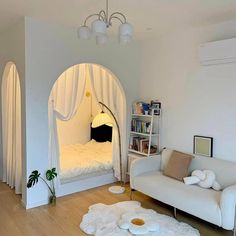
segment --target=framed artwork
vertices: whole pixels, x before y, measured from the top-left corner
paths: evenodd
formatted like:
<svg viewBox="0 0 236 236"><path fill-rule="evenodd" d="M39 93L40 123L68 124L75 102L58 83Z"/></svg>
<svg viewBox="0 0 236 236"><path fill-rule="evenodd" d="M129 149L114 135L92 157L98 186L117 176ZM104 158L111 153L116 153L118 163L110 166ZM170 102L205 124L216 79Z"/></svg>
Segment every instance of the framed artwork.
<svg viewBox="0 0 236 236"><path fill-rule="evenodd" d="M199 155L211 157L213 156L213 139L212 137L200 136L196 135L194 136L193 145L193 153Z"/></svg>
<svg viewBox="0 0 236 236"><path fill-rule="evenodd" d="M150 105L151 109L155 110L154 111L154 115L160 115L161 103L157 101L151 100Z"/></svg>

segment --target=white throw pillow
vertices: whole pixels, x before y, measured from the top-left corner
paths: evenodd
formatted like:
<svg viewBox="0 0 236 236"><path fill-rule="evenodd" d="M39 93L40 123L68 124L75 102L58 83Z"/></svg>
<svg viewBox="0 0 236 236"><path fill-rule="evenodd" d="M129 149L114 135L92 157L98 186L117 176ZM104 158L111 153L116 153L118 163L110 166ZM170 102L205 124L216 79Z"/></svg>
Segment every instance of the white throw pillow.
<svg viewBox="0 0 236 236"><path fill-rule="evenodd" d="M201 181L200 181L198 185L203 188L211 188L214 182L216 177L215 176L214 172L210 170L204 170L203 172L206 176L205 180Z"/></svg>
<svg viewBox="0 0 236 236"><path fill-rule="evenodd" d="M217 191L220 191L221 189L221 185L216 181L215 180L212 186L213 189Z"/></svg>
<svg viewBox="0 0 236 236"><path fill-rule="evenodd" d="M194 176L190 176L188 177L184 177L183 179L185 184L187 185L191 185L196 184L200 182L200 179L198 177Z"/></svg>
<svg viewBox="0 0 236 236"><path fill-rule="evenodd" d="M206 176L204 172L200 170L194 170L191 175L194 176L198 177L201 181L205 180Z"/></svg>

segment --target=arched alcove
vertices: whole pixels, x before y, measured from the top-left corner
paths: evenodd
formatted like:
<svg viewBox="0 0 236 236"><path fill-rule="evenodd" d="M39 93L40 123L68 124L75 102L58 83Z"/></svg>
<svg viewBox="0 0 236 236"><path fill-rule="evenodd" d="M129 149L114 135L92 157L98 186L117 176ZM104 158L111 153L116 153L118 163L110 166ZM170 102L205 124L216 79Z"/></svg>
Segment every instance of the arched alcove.
<svg viewBox="0 0 236 236"><path fill-rule="evenodd" d="M72 151L68 149L70 144L77 145L71 148L74 150L81 145L85 145L79 148L84 149L87 144L89 149L90 154L92 150L104 150L102 146L97 147L98 143L90 144L95 140L89 140L92 136L90 132L92 118L102 110L110 116L109 111L98 103L102 102L107 105L115 115L119 123L122 139L122 166L123 174L126 167L126 117L126 99L124 91L117 77L108 69L100 65L87 63L72 66L63 72L53 86L49 99L49 153L50 165L58 169L60 180L58 184L59 188L62 184L74 182L82 178L87 180L95 177L98 173L100 177L104 172L102 168L108 169L108 165L103 166L100 171L100 161L95 154L91 154L95 157L96 164L95 173L89 173L81 174L79 169L76 173L75 167L73 168L65 161L65 156L62 163L61 155L64 153L60 145L66 144L67 153ZM119 148L117 128L114 124L112 130L111 163L112 175L110 182L114 182L114 176L119 179L121 178L120 173ZM76 144L79 139L77 134L83 132L75 124L79 124L82 119L86 126L85 133L82 135L84 139L82 143ZM72 173L72 177L65 180L65 169ZM107 132L100 128L101 135ZM93 170L91 166L86 166L85 169ZM84 162L87 165L87 161L90 157L88 156ZM66 129L70 129L70 133L65 132ZM107 177L104 184L109 182ZM94 185L88 184L87 188ZM98 185L102 185L102 180ZM61 195L66 195L64 191ZM106 164L109 161L105 159ZM75 177L79 174L79 178ZM73 150L73 155L76 153ZM70 157L67 159L71 161Z"/></svg>
<svg viewBox="0 0 236 236"><path fill-rule="evenodd" d="M21 115L21 91L19 75L16 66L13 62L8 62L5 67L2 80L1 93L2 91L2 131L3 153L3 182L6 182L11 188L15 188L15 191L17 194L22 193L22 144Z"/></svg>

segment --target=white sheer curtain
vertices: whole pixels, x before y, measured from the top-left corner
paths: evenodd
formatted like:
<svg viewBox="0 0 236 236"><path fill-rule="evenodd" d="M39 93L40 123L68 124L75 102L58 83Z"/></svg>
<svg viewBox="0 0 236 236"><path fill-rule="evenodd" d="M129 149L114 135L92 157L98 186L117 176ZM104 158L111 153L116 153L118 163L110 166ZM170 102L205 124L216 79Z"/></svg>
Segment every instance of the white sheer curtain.
<svg viewBox="0 0 236 236"><path fill-rule="evenodd" d="M126 105L124 96L121 91L122 91L115 79L109 71L98 65L89 64L89 77L91 81L91 86L95 97L97 102L101 102L108 106L111 110L115 116L119 124L121 136L121 148L123 173L125 173L126 165L127 164L126 151ZM116 178L121 179L120 172L119 150L118 139L118 134L117 127L113 124L112 144L113 152L112 150L113 165ZM107 112L105 108L103 108L105 112L110 115L108 110ZM124 174L123 177L124 179Z"/></svg>
<svg viewBox="0 0 236 236"><path fill-rule="evenodd" d="M2 84L2 128L3 150L3 182L6 182L11 188L15 188L15 192L18 194L22 192L22 151L21 128L21 97L19 76L15 64L8 63L5 69Z"/></svg>
<svg viewBox="0 0 236 236"><path fill-rule="evenodd" d="M72 66L61 75L54 85L51 93L49 99L49 107L48 111L49 115L49 155L50 167L56 167L58 172L60 170L59 153L59 148L56 119L58 119L66 121L71 119L75 114L82 100L84 93L86 77L86 64L82 64L80 65Z"/></svg>

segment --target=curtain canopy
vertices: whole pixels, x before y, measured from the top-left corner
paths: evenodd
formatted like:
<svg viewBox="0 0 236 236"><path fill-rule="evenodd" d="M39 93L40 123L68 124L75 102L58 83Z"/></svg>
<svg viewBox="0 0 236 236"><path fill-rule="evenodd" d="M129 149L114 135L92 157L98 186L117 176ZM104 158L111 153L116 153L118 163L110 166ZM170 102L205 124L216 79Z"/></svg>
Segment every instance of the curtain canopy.
<svg viewBox="0 0 236 236"><path fill-rule="evenodd" d="M123 167L125 170L126 162L126 109L126 102L120 86L117 81L109 71L99 65L91 64L80 64L70 68L63 73L55 83L49 99L49 152L50 166L52 167L56 166L59 171L60 169L59 154L59 144L56 123L56 119L65 120L71 119L75 114L82 100L84 93L86 78L91 80L92 93L98 103L99 101L104 103L112 110L118 121L120 127L122 144L122 161ZM117 128L114 124L113 129L112 144L113 142L113 158L112 156L115 177L121 180L120 171L118 136ZM106 111L105 109L101 107L104 111Z"/></svg>
<svg viewBox="0 0 236 236"><path fill-rule="evenodd" d="M78 107L82 101L85 87L86 75L86 66L87 65L83 64L79 66L73 66L66 70L58 79L54 85L51 93L49 99L49 107L48 111L49 117L49 159L51 167L55 167L60 171L59 152L59 146L57 130L57 125L56 120L59 119L65 121L70 120L74 116L76 112Z"/></svg>
<svg viewBox="0 0 236 236"><path fill-rule="evenodd" d="M15 192L18 194L22 192L22 157L21 122L21 99L20 82L18 73L15 64L11 63L8 63L4 71L3 79L2 84L2 129L3 151L3 182L6 182L11 188L15 188Z"/></svg>

